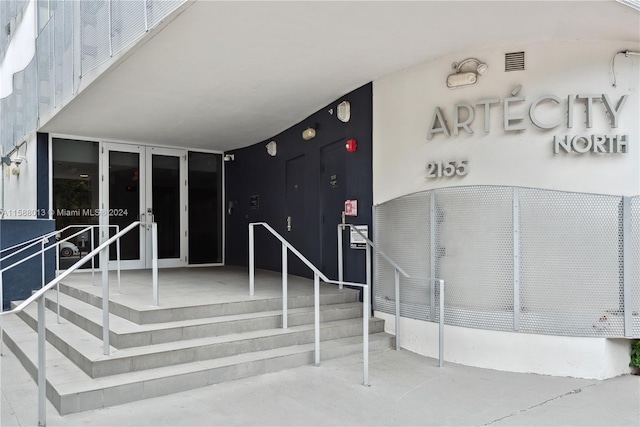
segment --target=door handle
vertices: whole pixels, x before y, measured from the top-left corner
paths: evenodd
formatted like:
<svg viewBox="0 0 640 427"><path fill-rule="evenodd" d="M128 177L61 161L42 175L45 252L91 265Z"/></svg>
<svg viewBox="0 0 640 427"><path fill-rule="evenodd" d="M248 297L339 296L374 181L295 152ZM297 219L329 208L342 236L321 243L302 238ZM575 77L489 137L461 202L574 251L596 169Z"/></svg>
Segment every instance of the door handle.
<svg viewBox="0 0 640 427"><path fill-rule="evenodd" d="M147 229L150 230L151 230L152 227L151 222L152 224L155 220L154 215L152 211L152 208L148 208L147 211L147 213L150 219L150 223L147 225Z"/></svg>
<svg viewBox="0 0 640 427"><path fill-rule="evenodd" d="M288 216L287 219L287 231L290 232L291 232L292 227L291 222L291 216Z"/></svg>

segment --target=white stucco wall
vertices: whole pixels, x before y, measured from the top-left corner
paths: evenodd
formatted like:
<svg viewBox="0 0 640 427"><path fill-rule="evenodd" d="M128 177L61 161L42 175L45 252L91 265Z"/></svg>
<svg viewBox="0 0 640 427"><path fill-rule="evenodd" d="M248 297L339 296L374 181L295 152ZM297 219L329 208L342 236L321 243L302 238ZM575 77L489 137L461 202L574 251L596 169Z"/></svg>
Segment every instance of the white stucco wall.
<svg viewBox="0 0 640 427"><path fill-rule="evenodd" d="M13 163L9 166L3 165L2 169L4 186L4 218L16 218L21 219L36 218L37 196L37 146L35 136L17 149L10 157L14 158L19 155L27 159L19 165L19 175L14 175L13 171L17 166Z"/></svg>
<svg viewBox="0 0 640 427"><path fill-rule="evenodd" d="M613 87L611 64L614 53L623 50L640 50L636 42L579 42L573 41L501 47L451 55L383 77L373 82L373 183L374 203L378 204L402 195L434 188L467 185L504 185L534 187L569 191L624 195L640 195L639 103L640 57L618 55L615 64L617 87ZM629 134L628 154L553 154L553 137L573 136L579 134ZM451 64L472 56L488 64L488 70L474 85L450 90L446 85L447 76L452 73ZM593 102L593 128L586 128L586 102L574 98L579 94L607 94L615 105L624 94L629 97L620 111L617 129L612 129L603 102ZM463 177L425 179L427 161L446 161L455 159L469 161L469 173ZM504 101L518 85L523 86L517 95L525 98L525 102L512 104L512 113L524 115L524 131L504 131L503 110ZM474 107L476 117L470 126L474 134L461 130L458 136L453 135L453 105L466 101ZM542 95L555 95L561 99L560 104L542 103L536 110L540 119L549 122L561 119L562 123L554 129L542 130L533 125L528 114L531 103ZM427 141L427 134L436 107L440 107L451 133L450 138L441 133ZM526 71L504 72L505 53L525 51ZM484 131L484 107L475 105L481 100L493 98L501 100L490 108L490 133ZM573 128L567 128L568 95L573 95Z"/></svg>
<svg viewBox="0 0 640 427"><path fill-rule="evenodd" d="M631 372L628 366L631 341L622 339L591 338L550 336L472 329L445 325L444 338L444 355L445 363L456 363L484 368L515 372L596 379L609 378ZM438 324L401 317L400 323L400 347L433 358L438 358ZM385 331L395 335L395 316L376 311L375 316L385 320Z"/></svg>
<svg viewBox="0 0 640 427"><path fill-rule="evenodd" d="M449 55L381 78L373 82L373 185L374 205L408 194L437 188L477 185L520 186L564 191L632 196L640 194L640 57L617 55L615 62L616 87L613 86L612 59L618 51L640 51L639 43L601 41L565 41L529 45L503 46ZM493 369L588 378L605 378L629 372L629 341L600 338L582 338L493 331L447 326L445 356L448 361ZM554 137L571 139L574 135L626 135L627 153L554 153ZM437 358L437 324L401 317L401 346L421 354ZM450 89L446 86L447 76L453 72L450 64L471 57L476 58L488 65L487 73L479 77L476 85ZM476 299L478 293L467 292L466 285L475 287L482 278L473 268L477 253L469 252L469 261L448 266L446 257L440 261L440 273L445 280L450 276L459 277L458 265L466 265L471 279L457 283L456 303L464 305L465 298ZM427 161L467 160L469 170L468 175L427 179ZM615 129L603 101L597 100L592 103L592 127L587 127L587 102L575 96L593 94L600 97L605 93L615 109L623 96L628 97L619 111ZM467 103L474 107L475 118L470 125L473 135L462 129L454 136L454 104ZM510 114L523 116L521 131L504 130L504 102L521 85L518 95L525 101L511 104ZM556 128L545 130L534 125L529 114L531 103L544 95L555 95L560 103L542 102L534 111L542 122L561 122ZM613 288L612 299L618 298L618 252L612 251L612 274L597 270L605 276L600 282ZM525 71L505 72L505 53L525 51ZM436 106L440 108L451 136L436 132L431 139L427 138ZM500 100L490 108L490 130L486 133L484 107L476 104L487 99ZM586 229L582 237L586 247L600 247L599 242L590 243L591 235ZM439 224L441 236L446 239L447 226L460 227L459 223ZM376 314L387 320L387 329L393 330L394 317L383 313ZM478 236L486 253L491 254L491 242ZM451 258L456 250L448 240L447 255ZM496 285L487 287L487 294L498 290ZM575 298L565 304L581 304ZM569 97L574 110L569 114ZM482 234L486 229L470 230ZM461 247L458 252L463 253L469 248ZM467 115L463 108L461 122ZM547 214L541 205L541 216Z"/></svg>

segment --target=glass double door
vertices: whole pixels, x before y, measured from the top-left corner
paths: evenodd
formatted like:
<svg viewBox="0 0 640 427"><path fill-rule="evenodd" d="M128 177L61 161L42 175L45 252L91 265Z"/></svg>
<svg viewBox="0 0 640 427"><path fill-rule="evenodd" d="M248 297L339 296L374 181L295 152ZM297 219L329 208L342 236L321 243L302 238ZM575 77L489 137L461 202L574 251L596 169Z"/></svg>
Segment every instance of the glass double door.
<svg viewBox="0 0 640 427"><path fill-rule="evenodd" d="M100 225L118 225L120 230L137 220L145 224L123 236L120 243L120 256L122 268L135 269L151 268L151 222L156 222L158 229L158 255L160 267L178 267L186 265L188 247L187 236L187 219L186 150L111 143L103 143L101 152L103 172L103 187L100 213ZM116 245L110 245L110 261L116 260ZM109 235L113 235L116 231L112 226L109 230Z"/></svg>

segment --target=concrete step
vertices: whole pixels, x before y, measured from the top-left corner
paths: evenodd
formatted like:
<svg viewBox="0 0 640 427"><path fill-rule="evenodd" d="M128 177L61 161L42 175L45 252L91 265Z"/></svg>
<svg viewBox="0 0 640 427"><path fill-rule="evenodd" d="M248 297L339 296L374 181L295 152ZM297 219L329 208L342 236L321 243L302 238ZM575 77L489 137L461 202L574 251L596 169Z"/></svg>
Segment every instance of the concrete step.
<svg viewBox="0 0 640 427"><path fill-rule="evenodd" d="M211 304L204 304L196 307L192 305L183 307L158 307L152 306L136 309L112 300L109 301L109 312L137 324L146 324L185 320L260 312L281 310L282 298L256 298L242 301L230 301ZM321 283L320 305L325 305L357 302L359 297L359 291L347 288L340 290L334 285ZM61 292L99 308L102 308L102 298L98 293L98 286L95 294L79 288L66 285L62 282L59 287ZM312 294L307 295L289 296L289 308L311 307L314 303L314 298Z"/></svg>
<svg viewBox="0 0 640 427"><path fill-rule="evenodd" d="M167 366L95 379L91 378L52 345L47 342L47 397L62 415L120 404L197 388L222 382L314 363L313 342L272 349L266 349L212 359L189 362L174 366ZM33 329L15 315L4 318L4 341L20 360L33 378L37 378L37 334ZM362 336L353 336L321 342L321 360L360 353L362 349ZM369 351L380 351L394 346L394 337L380 331L369 336Z"/></svg>
<svg viewBox="0 0 640 427"><path fill-rule="evenodd" d="M119 349L170 342L188 339L200 338L277 328L282 327L282 317L281 310L197 319L140 325L110 314L110 345ZM60 292L59 298L61 317L78 326L96 337L102 339L102 310ZM362 317L362 304L354 302L321 306L321 322ZM288 310L288 326L295 326L314 323L314 307L302 307ZM55 292L49 292L47 296L47 307L53 311L57 311L56 296Z"/></svg>
<svg viewBox="0 0 640 427"><path fill-rule="evenodd" d="M112 348L109 356L103 355L103 341L67 321L57 324L55 312L46 310L47 340L64 355L70 359L88 375L93 378L142 371L148 369L220 358L247 353L314 342L314 324L306 324L290 327L286 329L279 328L253 331L226 335L192 339L121 349ZM320 339L324 341L362 335L362 319L356 318L321 323ZM34 330L37 330L37 305L31 305L18 315ZM370 333L382 332L384 328L384 320L372 318L369 327Z"/></svg>

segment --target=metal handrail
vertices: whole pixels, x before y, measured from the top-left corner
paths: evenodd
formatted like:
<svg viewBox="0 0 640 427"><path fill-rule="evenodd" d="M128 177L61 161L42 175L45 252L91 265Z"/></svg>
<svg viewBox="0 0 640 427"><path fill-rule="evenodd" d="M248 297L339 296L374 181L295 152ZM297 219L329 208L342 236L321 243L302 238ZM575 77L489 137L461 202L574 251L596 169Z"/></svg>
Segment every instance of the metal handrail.
<svg viewBox="0 0 640 427"><path fill-rule="evenodd" d="M386 260L397 270L404 276L409 279L410 275L404 271L401 267L364 234L354 225L346 223L344 224L339 224L338 226L339 232L341 227L343 229L349 227L358 234L361 238L365 240L369 246L370 246L379 254ZM342 236L343 235L339 234L341 240Z"/></svg>
<svg viewBox="0 0 640 427"><path fill-rule="evenodd" d="M3 282L2 274L7 271L29 260L38 256L42 257L42 285L44 288L45 282L45 275L44 258L45 252L53 248L57 248L60 244L70 239L94 228L115 227L117 235L119 231L119 225L70 225L62 229L51 232L39 237L40 240L34 242L23 248L0 259L0 262L16 255L38 244L42 245L39 251L17 261L12 264L0 269L0 307L4 307L4 299L2 286ZM73 234L46 247L44 245L49 242L49 238L59 234L69 229L79 227L86 227L81 230ZM117 274L118 292L120 292L121 283L120 262L120 247L118 238L117 243ZM59 290L59 286L56 287L57 297L57 320L60 324ZM59 276L59 252L56 250L56 276ZM92 278L93 285L95 280L94 257L91 258ZM1 354L2 343L0 339L0 352ZM93 233L92 235L92 251L93 249ZM1 324L0 326L0 336L1 334Z"/></svg>
<svg viewBox="0 0 640 427"><path fill-rule="evenodd" d="M38 424L42 426L46 425L46 356L45 347L46 339L45 316L45 293L57 285L68 276L95 256L100 255L100 266L102 275L103 349L103 355L110 355L109 334L109 299L108 262L109 258L108 247L130 231L135 228L142 225L152 225L152 255L153 259L152 268L154 304L159 306L157 274L157 223L148 223L135 221L102 243L62 273L14 308L7 311L0 311L0 320L4 316L21 312L34 301L38 301L38 387ZM2 330L0 326L0 342L2 342Z"/></svg>
<svg viewBox="0 0 640 427"><path fill-rule="evenodd" d="M29 245L10 254L0 258L0 262L4 261L9 258L39 243L43 240L48 239L67 230L71 228L86 227L92 226L96 227L105 227L101 225L95 225L79 224L77 225L70 225L62 229L49 232L42 235L20 243L4 249L0 250L0 253L8 251L19 247L23 245Z"/></svg>
<svg viewBox="0 0 640 427"><path fill-rule="evenodd" d="M287 314L288 270L287 259L289 250L293 253L308 267L314 272L314 330L315 342L314 346L315 364L320 365L320 303L319 280L321 279L326 283L339 284L341 290L343 284L354 286L358 286L363 288L363 385L367 386L368 384L369 312L369 284L356 283L331 280L327 278L324 274L285 239L268 224L264 222L249 223L249 266L250 296L254 296L255 286L255 254L254 231L255 226L262 226L266 229L281 242L282 248L282 269L283 329L287 329Z"/></svg>
<svg viewBox="0 0 640 427"><path fill-rule="evenodd" d="M412 277L407 273L393 260L365 235L358 229L356 225L346 223L342 223L337 226L338 236L338 281L342 283L343 277L343 238L342 233L347 227L356 232L366 243L366 267L367 283L372 291L371 282L371 248L379 254L394 267L395 310L395 333L396 337L395 344L396 350L400 350L400 274L407 278ZM444 363L444 280L436 278L420 278L423 280L428 280L439 283L439 304L440 308L439 329L439 366L442 367ZM373 300L373 294L369 297Z"/></svg>

